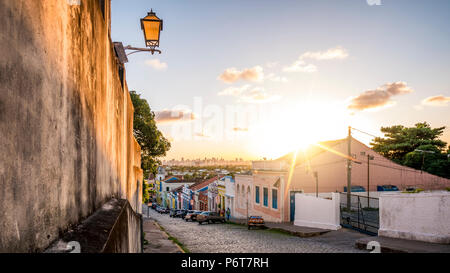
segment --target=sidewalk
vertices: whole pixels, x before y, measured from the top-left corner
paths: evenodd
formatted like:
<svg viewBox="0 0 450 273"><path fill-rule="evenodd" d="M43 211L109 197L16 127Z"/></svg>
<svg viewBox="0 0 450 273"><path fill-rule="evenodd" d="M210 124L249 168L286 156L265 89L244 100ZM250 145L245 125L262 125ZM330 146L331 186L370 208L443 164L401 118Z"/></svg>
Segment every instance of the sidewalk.
<svg viewBox="0 0 450 273"><path fill-rule="evenodd" d="M282 223L266 222L265 225L267 229L281 231L289 233L292 235L305 238L317 236L330 232L332 230L323 229L298 226L293 225L293 223ZM231 218L229 222L242 225L247 225L247 223L246 219L241 219Z"/></svg>
<svg viewBox="0 0 450 273"><path fill-rule="evenodd" d="M144 244L144 248L143 252L146 253L185 253L179 246L169 239L169 237L166 232L161 229L157 222L151 219L147 218L143 218L143 230L145 234L145 239L149 244Z"/></svg>
<svg viewBox="0 0 450 273"><path fill-rule="evenodd" d="M374 241L380 243L382 253L450 253L450 245L432 243L417 241L384 237L366 237L359 239L355 242L355 246L360 249L366 249L369 242Z"/></svg>

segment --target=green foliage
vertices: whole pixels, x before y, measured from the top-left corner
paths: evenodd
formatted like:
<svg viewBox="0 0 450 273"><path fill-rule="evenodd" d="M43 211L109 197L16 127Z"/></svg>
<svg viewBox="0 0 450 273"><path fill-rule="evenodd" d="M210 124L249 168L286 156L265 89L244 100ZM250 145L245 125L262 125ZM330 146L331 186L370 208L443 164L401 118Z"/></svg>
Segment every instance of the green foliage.
<svg viewBox="0 0 450 273"><path fill-rule="evenodd" d="M189 249L182 244L177 238L170 236L167 238L172 241L180 247L184 253L190 253Z"/></svg>
<svg viewBox="0 0 450 273"><path fill-rule="evenodd" d="M143 184L143 195L142 202L144 203L148 203L150 200L150 193L149 186L145 181Z"/></svg>
<svg viewBox="0 0 450 273"><path fill-rule="evenodd" d="M417 169L422 169L427 172L443 177L450 178L450 162L448 158L449 149L445 150L448 144L440 139L446 127L433 128L426 122L416 124L414 127L406 127L399 125L388 127L382 127L381 130L385 135L384 139L377 136L371 144L375 151L397 163ZM433 153L427 153L417 152L416 149L435 152Z"/></svg>
<svg viewBox="0 0 450 273"><path fill-rule="evenodd" d="M170 142L169 142L158 129L155 120L155 115L151 110L147 101L134 91L130 91L130 94L134 108L134 128L133 132L135 137L141 148L141 154L142 168L144 171L144 177L148 178L150 173L156 174L157 168L162 162L157 157L165 156L167 151L171 148Z"/></svg>

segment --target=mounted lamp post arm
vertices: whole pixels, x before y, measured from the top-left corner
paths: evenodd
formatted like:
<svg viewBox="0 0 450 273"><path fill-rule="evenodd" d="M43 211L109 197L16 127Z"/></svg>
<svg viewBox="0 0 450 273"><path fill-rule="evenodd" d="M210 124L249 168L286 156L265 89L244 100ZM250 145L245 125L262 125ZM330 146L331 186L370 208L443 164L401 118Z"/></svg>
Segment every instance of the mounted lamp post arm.
<svg viewBox="0 0 450 273"><path fill-rule="evenodd" d="M162 53L161 50L156 49L152 48L139 48L128 45L123 48L126 50L134 50L134 51L127 54L127 56L128 56L135 53L142 52L151 52L152 54L152 55L156 52L158 52L160 54Z"/></svg>

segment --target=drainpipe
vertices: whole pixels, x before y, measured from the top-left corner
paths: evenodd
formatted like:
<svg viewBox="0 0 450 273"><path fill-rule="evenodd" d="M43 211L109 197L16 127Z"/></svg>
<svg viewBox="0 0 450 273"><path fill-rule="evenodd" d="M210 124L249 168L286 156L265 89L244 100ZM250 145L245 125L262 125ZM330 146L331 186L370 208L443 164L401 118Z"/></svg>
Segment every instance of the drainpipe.
<svg viewBox="0 0 450 273"><path fill-rule="evenodd" d="M348 130L348 140L347 138L348 143L348 147L347 171L347 210L350 211L351 207L351 170L352 166L351 165L351 141L352 138L351 133L351 128L349 125Z"/></svg>
<svg viewBox="0 0 450 273"><path fill-rule="evenodd" d="M144 253L144 243L145 237L143 229L143 216L142 214L138 214L140 219L140 223L141 235L141 253Z"/></svg>

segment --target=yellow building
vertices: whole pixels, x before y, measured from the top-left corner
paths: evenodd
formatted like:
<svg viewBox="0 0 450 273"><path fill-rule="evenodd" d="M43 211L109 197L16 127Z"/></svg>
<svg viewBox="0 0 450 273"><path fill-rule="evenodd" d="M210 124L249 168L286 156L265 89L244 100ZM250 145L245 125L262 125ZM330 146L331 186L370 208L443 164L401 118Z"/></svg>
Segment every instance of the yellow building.
<svg viewBox="0 0 450 273"><path fill-rule="evenodd" d="M225 213L225 193L226 195L225 181L223 177L222 179L220 179L217 187L218 189L218 198L217 202L219 211L224 217Z"/></svg>

